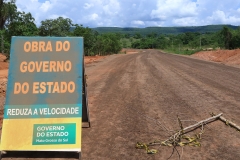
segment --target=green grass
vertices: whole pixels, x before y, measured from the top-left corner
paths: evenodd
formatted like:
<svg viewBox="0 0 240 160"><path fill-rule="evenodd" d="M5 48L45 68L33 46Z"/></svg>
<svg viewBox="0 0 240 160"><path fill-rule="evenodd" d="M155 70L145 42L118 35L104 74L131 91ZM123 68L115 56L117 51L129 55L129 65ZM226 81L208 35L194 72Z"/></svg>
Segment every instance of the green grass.
<svg viewBox="0 0 240 160"><path fill-rule="evenodd" d="M174 49L169 48L162 51L164 51L164 52L177 54L186 55L191 55L200 51L201 51L201 49L189 50L191 49L186 49L172 48Z"/></svg>

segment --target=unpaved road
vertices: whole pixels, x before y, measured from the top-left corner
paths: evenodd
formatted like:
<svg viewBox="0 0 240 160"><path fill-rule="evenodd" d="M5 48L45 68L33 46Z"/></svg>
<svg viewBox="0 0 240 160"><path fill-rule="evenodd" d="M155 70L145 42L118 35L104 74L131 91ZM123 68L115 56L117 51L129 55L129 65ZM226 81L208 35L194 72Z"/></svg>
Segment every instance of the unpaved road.
<svg viewBox="0 0 240 160"><path fill-rule="evenodd" d="M117 55L109 56L96 63L91 63L86 66L86 72L88 76L88 88L89 104L91 123L91 128L83 128L82 143L82 159L85 160L134 160L143 159L141 160L153 159L164 160L171 156L173 150L172 147L157 146L152 148L158 149L158 153L153 155L149 155L143 150L134 149L136 142L151 142L155 140L164 140L168 138L172 130L179 130L177 114L181 120L189 120L187 121L182 121L184 127L210 117L210 112L219 113L223 113L223 116L240 125L240 69L216 63L203 61L196 59L182 56L167 54L154 50L144 50L137 54ZM176 147L184 160L236 160L240 159L240 133L220 121L216 121L205 126L204 133L201 140L201 147L195 147L187 146L182 148ZM173 160L178 159L178 155L175 151L171 158ZM201 130L197 130L188 134L193 135ZM156 120L162 124L157 124ZM5 159L10 159L10 157L6 157Z"/></svg>
<svg viewBox="0 0 240 160"><path fill-rule="evenodd" d="M153 118L161 122L170 130L174 130L179 129L177 119L177 115L183 120L192 120L199 121L210 117L209 112L222 113L231 120L240 125L240 69L210 62L202 61L186 57L161 53L154 50L148 50L138 54L111 56L101 62L87 66L89 98L90 104L90 113L92 124L92 129L83 129L83 159L130 159L166 159L172 154L172 147L157 147L159 152L154 155L147 155L144 150L136 150L134 147L137 142L150 142L157 139L164 140L168 138L168 133L153 121L148 118ZM184 147L182 159L196 160L205 159L240 159L240 133L224 124L220 120L207 125L201 141L202 147ZM176 151L171 159L179 159ZM184 126L196 123L194 122L184 122ZM177 149L182 153L181 147Z"/></svg>

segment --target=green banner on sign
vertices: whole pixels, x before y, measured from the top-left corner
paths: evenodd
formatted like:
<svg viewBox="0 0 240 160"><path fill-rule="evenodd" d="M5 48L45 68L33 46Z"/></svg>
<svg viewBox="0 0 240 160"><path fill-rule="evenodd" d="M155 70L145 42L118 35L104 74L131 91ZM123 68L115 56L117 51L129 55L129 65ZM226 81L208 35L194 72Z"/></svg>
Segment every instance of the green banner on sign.
<svg viewBox="0 0 240 160"><path fill-rule="evenodd" d="M33 138L32 145L44 145L63 144L75 144L76 140L76 124L70 123L66 124L34 124L33 131Z"/></svg>

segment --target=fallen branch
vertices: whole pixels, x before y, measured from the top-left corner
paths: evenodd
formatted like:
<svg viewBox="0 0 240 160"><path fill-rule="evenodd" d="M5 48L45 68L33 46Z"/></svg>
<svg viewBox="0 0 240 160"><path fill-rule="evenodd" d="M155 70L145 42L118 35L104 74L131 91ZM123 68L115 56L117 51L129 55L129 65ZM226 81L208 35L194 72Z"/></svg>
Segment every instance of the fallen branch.
<svg viewBox="0 0 240 160"><path fill-rule="evenodd" d="M231 125L229 126L236 128L239 132L240 130L240 126L238 126L234 123L230 121L229 121L223 117L221 116L220 115L219 119L224 122L228 125Z"/></svg>
<svg viewBox="0 0 240 160"><path fill-rule="evenodd" d="M207 124L216 120L223 114L221 113L217 115L201 121L193 125L189 126L185 128L182 127L180 119L178 119L179 121L180 127L181 125L181 130L180 130L174 134L168 139L162 142L160 141L155 141L151 143L147 144L141 143L138 142L136 148L144 148L149 151L150 151L148 147L149 146L159 145L168 146L174 146L179 145L183 146L184 145L188 145L192 143L193 143L194 146L200 146L200 143L196 140L201 139L201 135L203 134L203 125ZM202 131L194 137L182 136L185 134L200 127L202 127ZM181 142L181 139L184 139L188 141L189 142Z"/></svg>
<svg viewBox="0 0 240 160"><path fill-rule="evenodd" d="M228 120L222 116L220 116L219 119L227 125L228 125L238 130L239 132L240 130L240 126L237 125L231 121ZM216 114L213 113L210 115L214 116Z"/></svg>
<svg viewBox="0 0 240 160"><path fill-rule="evenodd" d="M226 120L223 116L222 118L222 113L215 115L212 112L212 117L208 118L188 127L184 128L183 129L181 121L178 117L179 124L181 128L181 130L180 130L174 134L168 139L162 142L163 141L155 141L147 144L143 143L137 142L136 147L138 149L146 149L147 153L149 154L153 154L157 152L157 150L153 149L149 149L149 146L159 145L166 146L174 146L172 147L179 146L187 146L185 145L194 146L201 146L200 142L198 140L202 139L201 138L201 136L204 132L204 125L205 125L211 122L215 121L219 119L229 125L235 128L239 131L240 131L240 127L233 123L233 122ZM187 133L196 129L200 127L202 127L201 130L201 132L197 134L193 137L186 136L186 132Z"/></svg>
<svg viewBox="0 0 240 160"><path fill-rule="evenodd" d="M187 127L182 130L184 132L189 132L189 131L197 128L203 125L204 124L206 124L216 120L221 117L222 113L221 113L217 115L209 118L201 121L193 125Z"/></svg>
<svg viewBox="0 0 240 160"><path fill-rule="evenodd" d="M201 121L195 124L182 129L177 132L172 136L168 139L161 143L161 144L168 145L172 145L174 146L178 144L179 145L184 145L181 141L182 138L186 139L190 142L185 144L188 144L197 140L198 139L200 139L201 135L203 132L203 125L207 124L208 123L212 122L218 119L222 114L223 113L221 113L217 115ZM198 134L197 137L193 138L194 137L185 137L181 136L191 131L197 129L195 128L200 128L198 127L202 127L202 129L201 133ZM196 142L196 145L200 146L200 143Z"/></svg>

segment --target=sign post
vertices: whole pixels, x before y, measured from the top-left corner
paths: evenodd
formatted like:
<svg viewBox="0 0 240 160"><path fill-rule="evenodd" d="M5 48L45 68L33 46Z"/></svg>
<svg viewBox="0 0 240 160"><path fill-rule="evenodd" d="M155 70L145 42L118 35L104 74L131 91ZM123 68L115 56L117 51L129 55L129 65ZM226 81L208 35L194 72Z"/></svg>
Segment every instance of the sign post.
<svg viewBox="0 0 240 160"><path fill-rule="evenodd" d="M81 135L82 121L83 89L85 90L83 82L83 63L83 38L57 37L13 37L11 45L11 55L6 100L4 114L3 127L1 141L1 150L10 151L72 151L81 152Z"/></svg>

